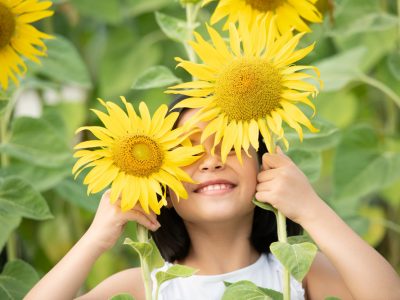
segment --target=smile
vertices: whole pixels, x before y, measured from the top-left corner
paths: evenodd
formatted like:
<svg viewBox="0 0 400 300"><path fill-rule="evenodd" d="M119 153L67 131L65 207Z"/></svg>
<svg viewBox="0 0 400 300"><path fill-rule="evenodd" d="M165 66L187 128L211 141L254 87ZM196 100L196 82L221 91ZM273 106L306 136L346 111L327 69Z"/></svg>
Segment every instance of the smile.
<svg viewBox="0 0 400 300"><path fill-rule="evenodd" d="M218 183L214 184L211 184L203 186L199 188L194 191L195 193L204 194L220 194L231 191L236 186L233 184L227 183L223 183L219 184Z"/></svg>

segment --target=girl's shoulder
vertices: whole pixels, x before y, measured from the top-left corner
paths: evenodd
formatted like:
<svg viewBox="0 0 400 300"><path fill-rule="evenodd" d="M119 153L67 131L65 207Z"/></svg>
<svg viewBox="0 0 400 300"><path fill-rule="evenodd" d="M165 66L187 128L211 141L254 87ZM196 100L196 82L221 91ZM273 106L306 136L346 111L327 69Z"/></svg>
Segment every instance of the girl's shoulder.
<svg viewBox="0 0 400 300"><path fill-rule="evenodd" d="M132 268L125 270L121 271L107 278L100 283L94 288L86 294L76 298L80 300L99 299L108 299L113 296L122 293L127 293L132 295L135 299L140 300L145 298L143 286L143 281L141 273L141 268Z"/></svg>

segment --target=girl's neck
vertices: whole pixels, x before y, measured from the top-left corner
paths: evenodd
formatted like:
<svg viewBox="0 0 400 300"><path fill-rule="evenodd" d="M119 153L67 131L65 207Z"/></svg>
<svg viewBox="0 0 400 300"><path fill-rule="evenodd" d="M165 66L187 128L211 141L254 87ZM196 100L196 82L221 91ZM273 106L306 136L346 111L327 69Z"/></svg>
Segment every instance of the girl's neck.
<svg viewBox="0 0 400 300"><path fill-rule="evenodd" d="M235 224L208 224L204 226L200 226L197 224L186 224L187 229L191 240L191 245L188 256L180 261L179 263L198 269L197 275L211 275L227 273L246 267L257 261L260 255L251 244L250 239L252 224L252 215L249 221L244 219L240 222L235 221Z"/></svg>

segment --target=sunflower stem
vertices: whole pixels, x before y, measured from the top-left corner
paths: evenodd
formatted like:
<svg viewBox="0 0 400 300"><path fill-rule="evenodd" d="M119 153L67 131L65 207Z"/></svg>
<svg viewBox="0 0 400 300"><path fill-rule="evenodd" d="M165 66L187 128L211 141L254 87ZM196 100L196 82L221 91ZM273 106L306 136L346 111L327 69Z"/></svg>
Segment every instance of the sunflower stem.
<svg viewBox="0 0 400 300"><path fill-rule="evenodd" d="M152 285L150 273L151 272L149 263L148 258L149 260L148 256L144 257L141 256L141 267L143 280L145 288L145 299L148 300L152 300ZM144 243L148 243L148 229L142 225L141 224L137 224L137 238L139 242Z"/></svg>
<svg viewBox="0 0 400 300"><path fill-rule="evenodd" d="M9 134L8 130L11 119L12 113L14 109L16 103L17 97L17 91L9 99L1 119L0 122L0 144L6 143L8 139ZM6 247L7 251L7 260L10 261L17 259L17 241L15 232L12 232L8 238ZM5 168L9 166L9 158L7 154L3 153L0 154L1 160L1 167L5 169Z"/></svg>
<svg viewBox="0 0 400 300"><path fill-rule="evenodd" d="M286 217L279 211L277 211L276 216L277 221L278 241L283 243L287 243ZM283 299L286 300L290 300L290 274L288 270L284 265L283 268ZM276 142L277 138L274 134L272 137L271 150L270 148L271 153L277 153L276 148Z"/></svg>
<svg viewBox="0 0 400 300"><path fill-rule="evenodd" d="M190 3L186 4L186 15L187 23L188 35L188 39L184 44L185 49L187 53L188 57L191 62L196 62L196 57L194 51L190 45L189 46L188 41L192 41L193 39L193 33L195 25L195 20L196 20L199 9L199 4L195 4Z"/></svg>
<svg viewBox="0 0 400 300"><path fill-rule="evenodd" d="M360 74L358 78L359 80L360 81L376 88L385 94L391 99L395 102L395 103L400 109L400 98L393 90L383 83L369 76L364 74Z"/></svg>

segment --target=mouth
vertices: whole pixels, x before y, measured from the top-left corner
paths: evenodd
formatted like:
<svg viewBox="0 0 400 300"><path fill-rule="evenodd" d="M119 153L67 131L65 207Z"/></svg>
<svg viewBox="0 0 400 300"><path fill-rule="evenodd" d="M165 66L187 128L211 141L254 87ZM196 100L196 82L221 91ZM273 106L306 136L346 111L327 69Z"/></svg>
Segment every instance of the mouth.
<svg viewBox="0 0 400 300"><path fill-rule="evenodd" d="M212 180L214 181L209 181L199 184L194 191L194 193L203 194L207 194L212 195L217 194L221 194L232 191L236 186L236 184L226 180Z"/></svg>

